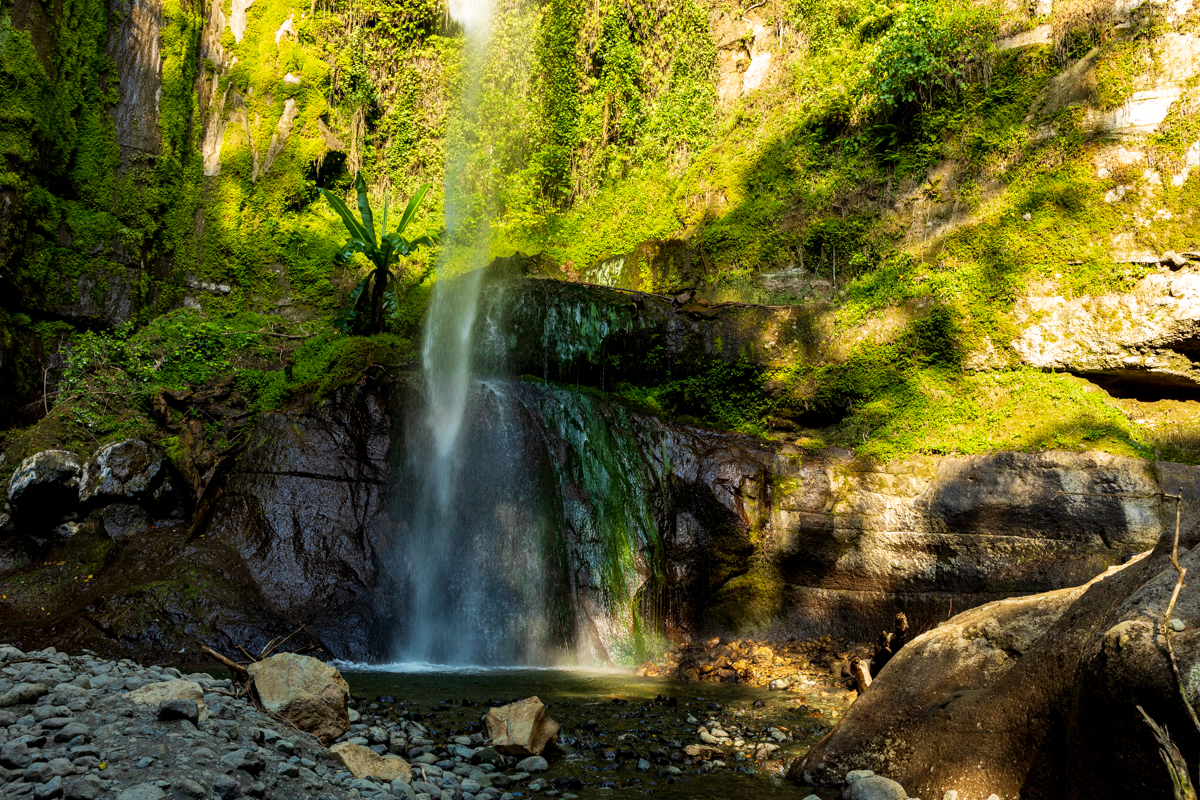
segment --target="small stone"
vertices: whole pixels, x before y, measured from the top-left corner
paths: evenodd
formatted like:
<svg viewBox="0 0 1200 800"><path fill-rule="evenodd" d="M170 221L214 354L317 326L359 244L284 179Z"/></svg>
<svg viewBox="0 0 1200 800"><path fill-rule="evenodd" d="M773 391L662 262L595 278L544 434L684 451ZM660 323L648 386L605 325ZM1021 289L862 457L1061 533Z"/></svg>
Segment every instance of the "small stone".
<svg viewBox="0 0 1200 800"><path fill-rule="evenodd" d="M871 770L852 770L845 775L845 782L847 785L851 785L861 779L875 775L875 773Z"/></svg>
<svg viewBox="0 0 1200 800"><path fill-rule="evenodd" d="M517 770L521 772L531 773L544 772L550 768L545 758L538 756L531 756L518 762L516 766Z"/></svg>
<svg viewBox="0 0 1200 800"><path fill-rule="evenodd" d="M146 756L142 756L135 764L135 769L146 769L154 763L154 758Z"/></svg>
<svg viewBox="0 0 1200 800"><path fill-rule="evenodd" d="M958 792L955 790L948 790L943 796L942 800L958 800Z"/></svg>
<svg viewBox="0 0 1200 800"><path fill-rule="evenodd" d="M638 771L646 772L650 770L651 766L650 762L643 758L639 758L637 763L637 767Z"/></svg>
<svg viewBox="0 0 1200 800"><path fill-rule="evenodd" d="M195 723L199 720L200 712L199 705L195 699L183 698L171 698L160 703L158 710L158 719L163 721L184 720Z"/></svg>
<svg viewBox="0 0 1200 800"><path fill-rule="evenodd" d="M49 800L60 797L63 793L62 778L56 775L46 782L38 786L34 790L34 796L35 800Z"/></svg>
<svg viewBox="0 0 1200 800"><path fill-rule="evenodd" d="M70 775L74 773L74 767L71 761L67 758L59 757L48 762L48 766L53 774L62 777Z"/></svg>
<svg viewBox="0 0 1200 800"><path fill-rule="evenodd" d="M842 796L844 800L907 800L909 795L899 783L878 775L874 774L857 779L845 789Z"/></svg>
<svg viewBox="0 0 1200 800"><path fill-rule="evenodd" d="M987 799L988 800L1000 800L999 796L998 795L993 793L993 794L989 795Z"/></svg>
<svg viewBox="0 0 1200 800"><path fill-rule="evenodd" d="M263 797L266 793L267 788L265 784L261 782L254 782L245 788L244 792L248 797L257 798Z"/></svg>
<svg viewBox="0 0 1200 800"><path fill-rule="evenodd" d="M152 783L142 783L124 790L117 796L116 800L166 800L166 794L162 789Z"/></svg>
<svg viewBox="0 0 1200 800"><path fill-rule="evenodd" d="M100 796L102 789L100 778L95 775L86 775L64 781L63 794L64 800L95 800Z"/></svg>
<svg viewBox="0 0 1200 800"><path fill-rule="evenodd" d="M294 764L284 763L286 764L281 764L278 770L278 774L282 776L291 778L298 777L300 768L298 764Z"/></svg>
<svg viewBox="0 0 1200 800"><path fill-rule="evenodd" d="M213 793L221 800L232 800L242 794L237 780L228 775L221 775L214 780L213 789Z"/></svg>
<svg viewBox="0 0 1200 800"><path fill-rule="evenodd" d="M70 722L55 733L54 740L57 742L71 742L76 739L82 737L77 744L82 744L90 735L90 728L85 724L78 722Z"/></svg>
<svg viewBox="0 0 1200 800"><path fill-rule="evenodd" d="M780 679L775 679L770 682L768 686L769 690L786 690L790 684L786 680Z"/></svg>
<svg viewBox="0 0 1200 800"><path fill-rule="evenodd" d="M1176 632L1181 632L1185 630L1187 626L1183 621L1177 618L1172 618L1169 622L1171 629Z"/></svg>
<svg viewBox="0 0 1200 800"><path fill-rule="evenodd" d="M208 791L205 787L193 780L186 778L179 778L174 783L174 788L180 793L188 797L197 798L204 798L208 796Z"/></svg>
<svg viewBox="0 0 1200 800"><path fill-rule="evenodd" d="M33 754L27 744L23 741L15 741L4 745L0 750L0 766L12 769L22 769L30 765L33 760Z"/></svg>
<svg viewBox="0 0 1200 800"><path fill-rule="evenodd" d="M1032 214L1028 212L1027 212L1022 215L1022 219L1025 221L1031 221L1032 219Z"/></svg>
<svg viewBox="0 0 1200 800"><path fill-rule="evenodd" d="M255 752L239 749L222 756L220 760L227 768L241 770L255 776L264 770L266 765L262 756Z"/></svg>

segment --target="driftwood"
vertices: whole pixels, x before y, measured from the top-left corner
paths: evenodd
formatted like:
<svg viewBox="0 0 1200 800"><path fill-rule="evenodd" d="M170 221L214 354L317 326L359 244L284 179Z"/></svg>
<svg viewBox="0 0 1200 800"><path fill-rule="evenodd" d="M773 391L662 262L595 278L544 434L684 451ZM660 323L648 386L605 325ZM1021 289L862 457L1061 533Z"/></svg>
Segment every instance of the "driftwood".
<svg viewBox="0 0 1200 800"><path fill-rule="evenodd" d="M861 659L855 658L851 663L851 668L852 676L856 683L856 690L860 695L871 685L872 679L868 663Z"/></svg>

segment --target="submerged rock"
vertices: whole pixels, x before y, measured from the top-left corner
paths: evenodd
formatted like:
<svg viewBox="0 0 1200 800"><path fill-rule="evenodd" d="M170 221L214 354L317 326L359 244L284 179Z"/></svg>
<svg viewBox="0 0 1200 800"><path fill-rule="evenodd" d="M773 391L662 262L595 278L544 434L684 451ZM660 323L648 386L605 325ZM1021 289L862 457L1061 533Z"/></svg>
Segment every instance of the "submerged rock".
<svg viewBox="0 0 1200 800"><path fill-rule="evenodd" d="M485 724L492 747L498 752L514 756L540 756L548 744L556 741L561 726L548 716L546 705L536 696L509 705L490 709L485 718Z"/></svg>
<svg viewBox="0 0 1200 800"><path fill-rule="evenodd" d="M258 696L267 710L287 720L299 729L316 737L322 744L327 744L349 730L348 702L350 698L348 685L336 669L314 658L290 653L283 653L250 665L248 669Z"/></svg>

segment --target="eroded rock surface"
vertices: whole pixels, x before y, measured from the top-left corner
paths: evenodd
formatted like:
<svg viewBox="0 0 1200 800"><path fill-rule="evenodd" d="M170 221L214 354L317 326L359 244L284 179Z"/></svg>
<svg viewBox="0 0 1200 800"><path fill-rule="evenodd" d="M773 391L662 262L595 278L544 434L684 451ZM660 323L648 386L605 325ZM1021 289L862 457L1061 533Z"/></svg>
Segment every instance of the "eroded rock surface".
<svg viewBox="0 0 1200 800"><path fill-rule="evenodd" d="M918 796L940 796L950 790L963 797L1018 796L1031 799L1104 797L1114 786L1140 797L1167 798L1174 796L1166 770L1159 768L1156 742L1135 707L1141 704L1154 720L1168 727L1182 752L1195 752L1200 740L1183 707L1167 655L1163 615L1179 575L1168 561L1175 530L1165 530L1151 554L1103 574L1084 587L986 605L960 615L911 642L893 658L829 736L790 769L792 778L833 781L849 766L870 768L895 778ZM1200 591L1185 584L1169 626L1185 689L1194 704L1199 699L1193 675L1200 674L1200 640L1195 626L1200 617ZM1176 470L1164 473L1162 490L1185 496L1181 564L1190 570L1200 567L1195 511L1195 479Z"/></svg>
<svg viewBox="0 0 1200 800"><path fill-rule="evenodd" d="M1200 373L1195 360L1200 357L1200 274L1190 268L1174 272L1162 270L1145 277L1132 292L1067 299L1061 296L1035 296L1019 301L1014 314L1023 331L1011 345L1026 363L1041 368L1062 370L1088 376L1118 388L1144 388L1200 390Z"/></svg>

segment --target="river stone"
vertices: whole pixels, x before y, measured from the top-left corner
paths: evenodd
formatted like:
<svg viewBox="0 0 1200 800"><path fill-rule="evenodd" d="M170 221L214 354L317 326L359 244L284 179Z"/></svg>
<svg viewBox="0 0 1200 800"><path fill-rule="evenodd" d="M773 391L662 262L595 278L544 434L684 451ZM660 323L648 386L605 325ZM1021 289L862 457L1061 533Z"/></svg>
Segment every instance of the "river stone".
<svg viewBox="0 0 1200 800"><path fill-rule="evenodd" d="M8 499L14 519L29 523L50 526L69 517L79 505L79 486L82 469L78 458L70 452L61 450L46 450L38 453L24 460L11 477L8 489Z"/></svg>
<svg viewBox="0 0 1200 800"><path fill-rule="evenodd" d="M548 763L545 758L538 756L531 756L518 762L516 769L521 772L534 773L547 771L549 767Z"/></svg>
<svg viewBox="0 0 1200 800"><path fill-rule="evenodd" d="M521 757L540 755L548 744L556 740L560 727L547 713L547 707L537 696L504 706L489 709L485 722L491 746L500 753Z"/></svg>
<svg viewBox="0 0 1200 800"><path fill-rule="evenodd" d="M253 680L255 691L268 712L282 717L302 731L312 734L325 746L349 730L348 702L350 695L348 685L336 669L314 658L290 653L282 653L250 665L248 670Z"/></svg>
<svg viewBox="0 0 1200 800"><path fill-rule="evenodd" d="M117 795L116 800L166 800L166 795L164 791L152 783L142 783L126 789Z"/></svg>
<svg viewBox="0 0 1200 800"><path fill-rule="evenodd" d="M49 689L44 683L23 683L0 695L0 709L20 704L32 703L48 693Z"/></svg>
<svg viewBox="0 0 1200 800"><path fill-rule="evenodd" d="M160 707L164 703L171 700L190 700L196 703L198 711L198 719L202 721L208 718L209 713L203 699L203 691L197 683L180 679L171 680L148 684L126 694L127 699L139 705L149 705Z"/></svg>
<svg viewBox="0 0 1200 800"><path fill-rule="evenodd" d="M849 785L842 793L843 800L908 800L908 794L900 784L882 776L872 774L860 778Z"/></svg>
<svg viewBox="0 0 1200 800"><path fill-rule="evenodd" d="M153 445L141 440L125 440L102 447L86 464L79 487L79 498L82 503L94 505L110 502L144 502L149 500L166 476L168 467L165 454Z"/></svg>
<svg viewBox="0 0 1200 800"><path fill-rule="evenodd" d="M355 778L373 777L388 782L399 779L407 784L412 780L412 771L406 760L394 755L380 755L367 748L347 742L334 745L329 752L336 760L347 768Z"/></svg>

